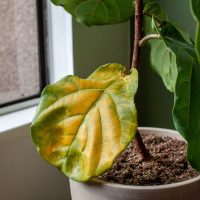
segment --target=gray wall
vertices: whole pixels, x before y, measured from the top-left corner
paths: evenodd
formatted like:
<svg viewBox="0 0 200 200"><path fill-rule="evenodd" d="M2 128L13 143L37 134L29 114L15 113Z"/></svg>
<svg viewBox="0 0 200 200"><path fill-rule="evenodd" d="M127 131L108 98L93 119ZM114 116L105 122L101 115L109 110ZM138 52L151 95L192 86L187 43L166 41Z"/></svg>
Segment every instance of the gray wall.
<svg viewBox="0 0 200 200"><path fill-rule="evenodd" d="M162 6L166 11L170 20L174 20L178 22L179 24L188 29L192 37L194 36L195 30L195 21L194 21L192 16L190 12L189 3L189 1L187 0L157 0Z"/></svg>
<svg viewBox="0 0 200 200"><path fill-rule="evenodd" d="M76 22L73 22L73 28L74 32L73 33L74 56L75 74L81 77L86 77L97 68L97 67L107 63L115 62L128 66L129 64L129 48L130 44L129 37L129 22L116 25L102 26L87 27Z"/></svg>

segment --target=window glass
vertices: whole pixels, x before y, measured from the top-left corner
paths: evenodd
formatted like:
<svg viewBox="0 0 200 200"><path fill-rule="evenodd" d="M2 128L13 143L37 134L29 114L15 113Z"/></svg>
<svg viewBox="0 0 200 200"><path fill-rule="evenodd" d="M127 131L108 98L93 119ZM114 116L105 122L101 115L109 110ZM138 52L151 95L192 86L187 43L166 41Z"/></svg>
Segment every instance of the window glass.
<svg viewBox="0 0 200 200"><path fill-rule="evenodd" d="M37 0L22 0L18 1L14 0L0 0L0 106L15 101L33 96L39 94L41 89L40 76L39 60L38 45L39 47L38 40L37 9Z"/></svg>

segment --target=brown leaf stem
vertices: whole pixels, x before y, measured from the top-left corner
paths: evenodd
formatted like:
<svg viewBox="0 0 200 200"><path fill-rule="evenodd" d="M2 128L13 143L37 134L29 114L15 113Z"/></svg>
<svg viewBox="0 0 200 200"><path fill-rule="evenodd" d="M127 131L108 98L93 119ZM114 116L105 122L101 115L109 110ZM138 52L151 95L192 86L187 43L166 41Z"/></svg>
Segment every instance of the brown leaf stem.
<svg viewBox="0 0 200 200"><path fill-rule="evenodd" d="M139 44L142 37L142 33L143 33L142 29L143 25L143 4L144 4L143 0L135 0L135 16L134 25L135 25L134 32L135 32L134 39L134 47L133 52L132 63L131 68L135 68L138 69L139 67L140 53L141 49ZM137 147L143 158L143 159L148 160L152 157L151 156L144 143L140 134L138 130L137 131L135 138L135 144Z"/></svg>

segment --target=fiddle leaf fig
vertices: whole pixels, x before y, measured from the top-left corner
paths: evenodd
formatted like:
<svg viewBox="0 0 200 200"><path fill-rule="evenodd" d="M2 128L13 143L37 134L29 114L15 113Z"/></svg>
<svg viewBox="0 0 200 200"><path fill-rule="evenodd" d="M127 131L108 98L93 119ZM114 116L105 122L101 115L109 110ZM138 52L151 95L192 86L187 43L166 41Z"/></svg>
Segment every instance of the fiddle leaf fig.
<svg viewBox="0 0 200 200"><path fill-rule="evenodd" d="M166 49L171 56L172 54L174 61L172 67L176 69L177 77L173 79L174 86L174 101L173 116L174 124L176 128L182 135L187 141L188 145L188 152L187 150L188 159L194 168L200 170L200 152L199 143L195 141L200 141L200 113L198 109L200 100L200 94L199 90L200 86L200 64L198 63L198 59L196 55L195 49L193 44L188 42L178 30L175 26L168 22L163 26L159 29L154 20L155 26L162 39L162 45L165 45ZM167 78L163 72L158 74L165 80ZM152 59L157 59L157 54L156 56L154 52ZM165 67L165 65L161 65L160 68ZM162 57L166 59L165 61L167 62L167 57Z"/></svg>
<svg viewBox="0 0 200 200"><path fill-rule="evenodd" d="M163 81L165 86L170 92L174 92L175 88L175 85L177 77L176 57L175 57L174 53L169 50L166 45L164 39L163 41L162 36L154 18L150 21L150 18L146 18L146 23L153 25L151 26L153 27L148 26L149 31L148 29L147 31L153 32L155 29L157 34L161 35L161 39L159 39L149 40L150 53L150 57L151 67L153 71L161 77Z"/></svg>
<svg viewBox="0 0 200 200"><path fill-rule="evenodd" d="M75 18L78 22L83 23L89 26L94 25L114 24L126 21L130 19L130 18L134 13L134 1L132 0L80 0L51 0L55 5L59 5L61 6Z"/></svg>
<svg viewBox="0 0 200 200"><path fill-rule="evenodd" d="M75 76L68 76L56 83L48 86L44 89L39 107L31 127L32 137L35 144L39 152L43 158L64 172L68 177L77 181L86 181L91 178L99 175L110 168L114 160L119 153L123 151L126 147L133 139L137 129L137 115L133 99L137 89L138 80L137 76L137 72L134 68L129 75L125 75L125 67L118 64L107 64L99 68L90 76L86 79L81 79Z"/></svg>
<svg viewBox="0 0 200 200"><path fill-rule="evenodd" d="M199 63L200 61L200 0L190 0L191 8L192 12L194 17L197 22L196 33L195 41L196 47L196 51L199 58Z"/></svg>
<svg viewBox="0 0 200 200"><path fill-rule="evenodd" d="M151 40L150 43L151 50L150 55L152 69L159 75L160 75L166 87L170 92L174 92L175 88L175 84L177 76L176 58L174 54L168 50L165 44L162 40Z"/></svg>
<svg viewBox="0 0 200 200"><path fill-rule="evenodd" d="M191 46L193 44L187 31L183 28L175 23L165 22L166 23L159 28L156 22L156 20L153 16L152 21L152 26L151 31L152 33L154 29L161 37L162 38L159 40L151 40L149 41L150 49L150 56L151 66L154 72L156 72L162 79L166 87L170 92L174 92L175 90L175 85L176 83L178 70L177 69L176 55L174 53L167 45L164 39L164 35L169 35L170 37L177 38L177 40L186 43ZM150 19L146 19L146 21L149 20Z"/></svg>
<svg viewBox="0 0 200 200"><path fill-rule="evenodd" d="M173 40L169 40L169 45L171 45L173 49L177 56L177 60L178 74L175 92L175 102L173 112L173 117L175 126L178 131L184 136L188 143L188 152L187 150L188 159L193 167L198 170L200 170L200 156L199 158L200 152L199 143L196 141L200 141L200 113L198 109L199 108L200 96L199 87L200 89L200 66L197 61L189 52L192 49L187 49L187 46L180 49L176 45L172 45Z"/></svg>

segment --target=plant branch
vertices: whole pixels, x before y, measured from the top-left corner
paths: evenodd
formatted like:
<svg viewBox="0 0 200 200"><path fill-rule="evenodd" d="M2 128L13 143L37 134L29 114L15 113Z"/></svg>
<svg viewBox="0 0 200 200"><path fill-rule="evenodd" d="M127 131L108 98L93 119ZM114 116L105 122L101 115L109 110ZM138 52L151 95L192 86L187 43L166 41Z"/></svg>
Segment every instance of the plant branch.
<svg viewBox="0 0 200 200"><path fill-rule="evenodd" d="M139 42L139 46L142 47L143 47L146 42L152 39L159 39L162 37L158 34L152 34L148 35L142 38Z"/></svg>
<svg viewBox="0 0 200 200"><path fill-rule="evenodd" d="M139 42L141 37L142 37L142 33L143 17L143 0L135 0L135 18L134 23L135 21L135 27L134 32L135 30L134 41L134 45L133 56L131 68L138 68L139 66L140 50Z"/></svg>
<svg viewBox="0 0 200 200"><path fill-rule="evenodd" d="M134 32L135 30L134 41L134 47L133 52L132 63L131 68L135 68L138 69L139 67L140 53L141 49L139 45L140 41L140 40L142 37L142 33L143 33L142 29L143 25L143 7L144 3L143 0L135 0L135 19L134 23L135 27ZM146 148L143 141L141 136L138 130L137 131L135 138L135 141L134 141L137 148L141 154L144 160L148 160L152 157L151 156L149 152Z"/></svg>
<svg viewBox="0 0 200 200"><path fill-rule="evenodd" d="M151 160L152 158L152 157L149 152L145 145L141 136L138 130L137 130L134 142L136 146L136 147L142 156L143 159L146 160Z"/></svg>

